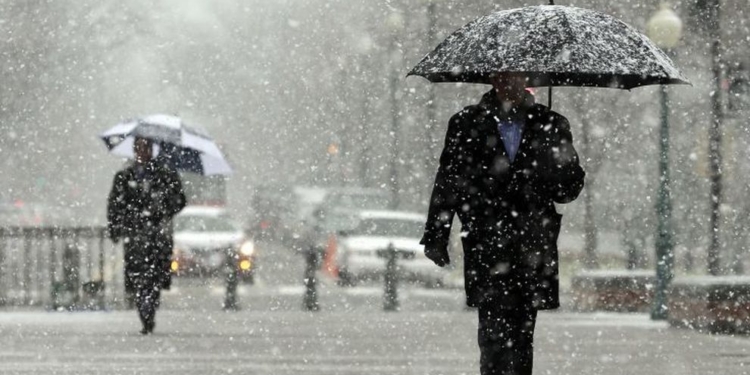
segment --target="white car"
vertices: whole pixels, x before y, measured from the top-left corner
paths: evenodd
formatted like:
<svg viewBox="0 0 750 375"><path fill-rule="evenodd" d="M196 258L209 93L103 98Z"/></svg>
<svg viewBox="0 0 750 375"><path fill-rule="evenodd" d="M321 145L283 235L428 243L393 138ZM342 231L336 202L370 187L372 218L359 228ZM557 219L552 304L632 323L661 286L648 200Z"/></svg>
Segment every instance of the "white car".
<svg viewBox="0 0 750 375"><path fill-rule="evenodd" d="M378 252L387 248L391 243L400 255L397 259L398 273L400 278L412 281L419 281L431 286L441 285L447 273L444 269L438 267L424 255L424 246L419 244L426 219L424 215L418 213L394 211L361 211L356 216L356 220L349 229L340 234L338 243L337 258L339 269L339 276L344 284L353 284L358 280L382 277L386 267L386 259Z"/></svg>
<svg viewBox="0 0 750 375"><path fill-rule="evenodd" d="M230 263L238 269L240 278L249 282L253 281L256 257L256 250L254 242L246 236L243 230L227 213L225 209L218 207L190 206L182 210L174 219L174 245L172 269L176 274L201 275L220 275Z"/></svg>

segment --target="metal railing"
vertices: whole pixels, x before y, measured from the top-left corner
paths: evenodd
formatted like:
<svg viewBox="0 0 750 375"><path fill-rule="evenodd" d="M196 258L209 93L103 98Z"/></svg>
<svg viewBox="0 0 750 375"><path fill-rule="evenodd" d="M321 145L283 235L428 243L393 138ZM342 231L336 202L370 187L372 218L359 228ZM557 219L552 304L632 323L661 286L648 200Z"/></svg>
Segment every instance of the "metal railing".
<svg viewBox="0 0 750 375"><path fill-rule="evenodd" d="M122 301L122 255L120 246L116 246L107 238L106 227L94 226L92 227L8 227L0 228L0 306L42 306L47 308L90 309L101 309L115 306Z"/></svg>

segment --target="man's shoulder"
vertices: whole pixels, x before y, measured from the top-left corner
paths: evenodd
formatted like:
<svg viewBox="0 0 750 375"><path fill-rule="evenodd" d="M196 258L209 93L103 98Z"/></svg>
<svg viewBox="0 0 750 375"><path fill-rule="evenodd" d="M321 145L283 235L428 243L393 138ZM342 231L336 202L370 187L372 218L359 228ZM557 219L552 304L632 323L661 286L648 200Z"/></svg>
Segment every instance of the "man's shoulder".
<svg viewBox="0 0 750 375"><path fill-rule="evenodd" d="M570 124L566 117L557 112L550 109L548 107L541 104L534 104L529 111L529 118L533 120L544 127L549 126L561 130L570 131Z"/></svg>
<svg viewBox="0 0 750 375"><path fill-rule="evenodd" d="M465 107L461 110L454 114L451 118L451 124L458 124L463 125L472 122L478 121L484 111L479 105L470 105Z"/></svg>

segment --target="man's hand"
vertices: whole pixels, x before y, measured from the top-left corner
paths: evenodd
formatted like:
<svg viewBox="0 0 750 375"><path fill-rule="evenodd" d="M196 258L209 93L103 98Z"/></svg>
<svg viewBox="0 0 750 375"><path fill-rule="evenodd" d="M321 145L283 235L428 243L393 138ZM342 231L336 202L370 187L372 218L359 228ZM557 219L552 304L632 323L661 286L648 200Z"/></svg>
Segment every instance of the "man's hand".
<svg viewBox="0 0 750 375"><path fill-rule="evenodd" d="M448 244L444 242L440 241L438 242L425 245L425 256L429 259L433 261L438 267L443 267L449 264L450 262L448 250Z"/></svg>

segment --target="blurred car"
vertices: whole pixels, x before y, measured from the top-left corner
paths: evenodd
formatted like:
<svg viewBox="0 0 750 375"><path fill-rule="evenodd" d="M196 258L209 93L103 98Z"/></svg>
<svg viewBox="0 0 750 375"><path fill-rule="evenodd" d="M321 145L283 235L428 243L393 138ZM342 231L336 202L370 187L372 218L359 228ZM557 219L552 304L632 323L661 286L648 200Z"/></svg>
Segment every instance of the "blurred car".
<svg viewBox="0 0 750 375"><path fill-rule="evenodd" d="M345 229L339 233L337 260L339 268L339 276L342 280L351 284L364 279L376 279L381 277L385 271L386 259L378 252L388 248L390 244L400 253L397 262L399 269L399 278L411 281L418 281L430 286L439 286L443 284L443 278L448 274L445 270L438 267L424 255L424 246L419 244L426 218L423 214L401 211L361 211L356 216L355 220L350 222L350 229Z"/></svg>
<svg viewBox="0 0 750 375"><path fill-rule="evenodd" d="M391 194L385 190L356 187L346 187L344 188L333 188L328 191L320 204L320 209L324 211L331 210L349 210L353 211L374 210L387 210L391 203Z"/></svg>
<svg viewBox="0 0 750 375"><path fill-rule="evenodd" d="M255 188L253 194L251 202L251 208L252 214L249 224L249 230L258 238L266 241L285 242L289 240L292 236L292 227L297 215L296 198L295 194L292 188L282 185L260 185Z"/></svg>
<svg viewBox="0 0 750 375"><path fill-rule="evenodd" d="M174 245L172 267L172 271L179 275L205 275L212 276L223 275L229 266L235 267L239 272L239 278L249 283L253 283L256 267L256 249L254 241L246 235L239 225L228 214L225 209L217 207L189 206L182 210L174 219Z"/></svg>
<svg viewBox="0 0 750 375"><path fill-rule="evenodd" d="M293 190L296 200L296 214L293 220L298 224L303 222L310 223L315 220L315 212L317 208L319 208L327 193L327 189L319 187L295 186Z"/></svg>
<svg viewBox="0 0 750 375"><path fill-rule="evenodd" d="M344 230L351 229L351 226L356 223L356 218L359 212L366 210L387 210L391 202L391 196L387 191L378 189L372 189L356 187L350 187L342 188L340 187L327 190L322 200L314 211L311 219L309 222L317 226L318 231L321 231L321 237L324 243L335 241L339 232Z"/></svg>

